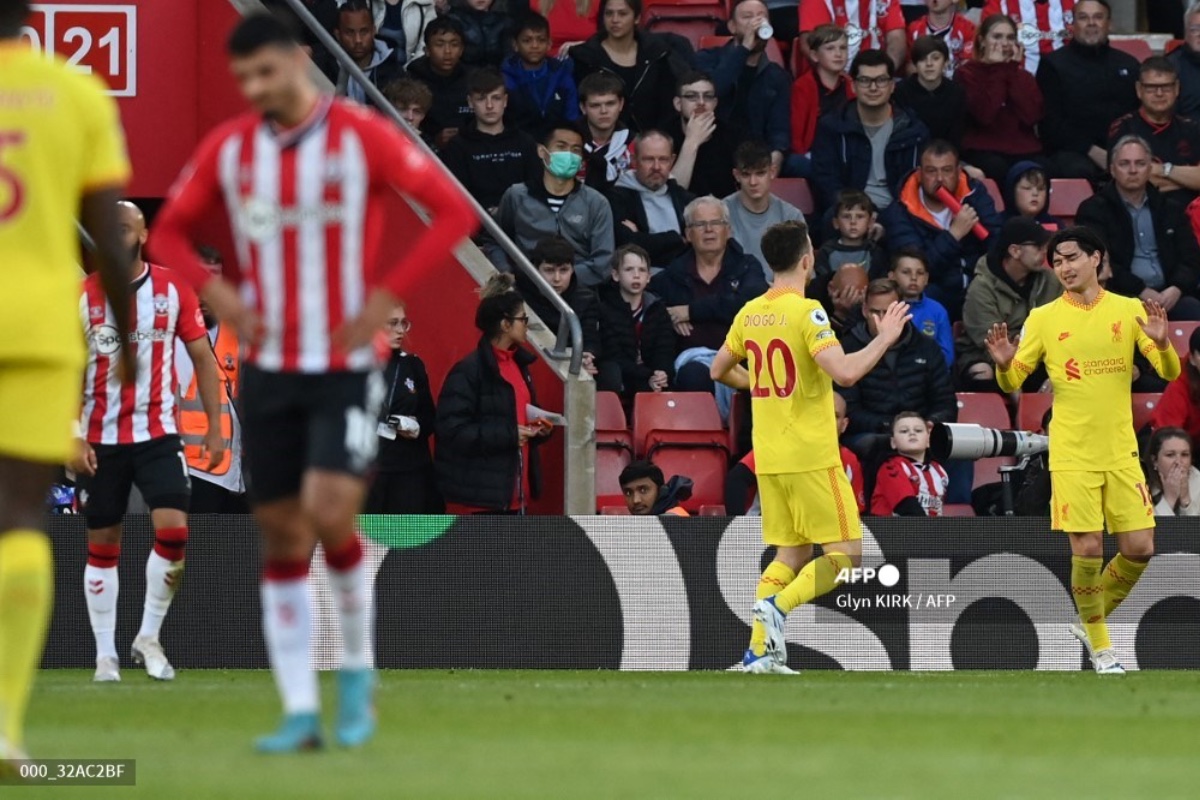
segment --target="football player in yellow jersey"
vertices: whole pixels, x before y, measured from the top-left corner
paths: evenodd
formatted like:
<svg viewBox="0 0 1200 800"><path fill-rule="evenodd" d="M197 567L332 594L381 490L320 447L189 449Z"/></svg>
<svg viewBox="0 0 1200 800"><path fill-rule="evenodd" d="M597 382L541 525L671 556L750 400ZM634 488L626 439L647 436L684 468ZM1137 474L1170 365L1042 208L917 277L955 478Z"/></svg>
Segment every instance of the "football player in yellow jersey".
<svg viewBox="0 0 1200 800"><path fill-rule="evenodd" d="M1102 288L1097 277L1106 252L1099 235L1079 226L1055 233L1047 246L1052 266L1065 291L1061 298L1031 311L1018 342L1011 341L1005 324L994 325L985 342L995 363L999 385L1006 392L1016 391L1039 364L1045 363L1054 394L1054 413L1049 427L1052 527L1068 533L1072 555L1071 589L1080 618L1070 628L1086 647L1098 674L1125 674L1113 651L1105 619L1125 598L1143 573L1154 551L1153 504L1140 466L1132 418L1131 386L1135 349L1141 352L1164 379L1172 380L1181 373L1180 361L1169 340L1166 313L1161 305L1111 294ZM1117 537L1119 552L1105 567L1103 563L1103 529Z"/></svg>
<svg viewBox="0 0 1200 800"><path fill-rule="evenodd" d="M45 59L17 37L30 8L24 0L0 0L0 772L14 770L14 760L21 758L24 713L46 633L52 601L52 553L44 531L45 499L57 468L73 451L72 421L77 414L85 347L79 332L80 253L75 221L78 216L96 243L103 283L118 320L118 342L127 337L129 253L120 245L116 204L130 173L116 107L97 79L74 72L59 60ZM128 349L121 354L126 377L134 375Z"/></svg>
<svg viewBox="0 0 1200 800"><path fill-rule="evenodd" d="M845 354L820 303L803 295L814 268L814 254L804 222L786 222L768 228L762 239L762 253L775 278L772 290L745 305L735 319L723 348L710 368L713 379L752 393L753 432L764 542L777 548L757 587L751 641L741 664L745 672L787 674L784 622L787 612L834 589L839 570L858 566L861 560L861 529L855 496L841 464L832 383L850 387L869 372L901 335L909 318L907 304L893 302L879 321L879 334L863 351ZM813 559L813 544L821 544L822 557Z"/></svg>

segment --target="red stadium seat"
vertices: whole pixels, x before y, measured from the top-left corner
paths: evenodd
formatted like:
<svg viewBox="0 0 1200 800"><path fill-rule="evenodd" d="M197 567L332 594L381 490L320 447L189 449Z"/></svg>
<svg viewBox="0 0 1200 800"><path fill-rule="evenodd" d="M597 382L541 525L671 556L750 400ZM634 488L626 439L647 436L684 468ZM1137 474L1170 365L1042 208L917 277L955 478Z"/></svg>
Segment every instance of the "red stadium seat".
<svg viewBox="0 0 1200 800"><path fill-rule="evenodd" d="M958 422L974 424L997 429L1012 429L1011 420L1008 409L1000 395L989 393L957 393L959 411ZM999 482L999 467L1013 465L1016 461L1010 457L981 459L975 462L973 487Z"/></svg>
<svg viewBox="0 0 1200 800"><path fill-rule="evenodd" d="M781 48L775 39L770 39L766 46L766 53L769 60L786 69L787 65L784 59ZM698 49L704 49L722 46L729 41L732 37L728 36L711 35L702 38Z"/></svg>
<svg viewBox="0 0 1200 800"><path fill-rule="evenodd" d="M810 187L806 179L800 178L776 178L772 183L772 193L782 200L790 203L806 215L812 215L815 211L815 201Z"/></svg>
<svg viewBox="0 0 1200 800"><path fill-rule="evenodd" d="M701 40L707 36L711 36L725 20L723 5L708 2L694 5L652 5L646 8L643 14L641 26L644 30L654 33L673 33L687 39L694 49L699 49Z"/></svg>
<svg viewBox="0 0 1200 800"><path fill-rule="evenodd" d="M1109 42L1114 49L1121 51L1133 56L1140 62L1154 55L1154 51L1150 44L1146 40L1138 38L1127 39L1123 38L1122 39L1112 38Z"/></svg>
<svg viewBox="0 0 1200 800"><path fill-rule="evenodd" d="M1169 334L1175 348L1181 359L1186 359L1189 354L1189 341L1194 330L1200 326L1200 322L1194 321L1186 321L1182 322L1169 322Z"/></svg>
<svg viewBox="0 0 1200 800"><path fill-rule="evenodd" d="M726 516L726 510L724 505L702 505L699 510L699 516L715 516L717 517Z"/></svg>
<svg viewBox="0 0 1200 800"><path fill-rule="evenodd" d="M942 517L972 517L976 516L973 507L969 504L947 504L943 506Z"/></svg>
<svg viewBox="0 0 1200 800"><path fill-rule="evenodd" d="M626 505L622 504L623 505L605 505L600 507L600 515L605 516L631 516Z"/></svg>
<svg viewBox="0 0 1200 800"><path fill-rule="evenodd" d="M1049 201L1049 213L1061 219L1068 225L1073 224L1079 205L1093 194L1092 185L1085 179L1053 179L1051 183L1051 189Z"/></svg>
<svg viewBox="0 0 1200 800"><path fill-rule="evenodd" d="M1044 433L1042 426L1042 420L1047 410L1052 406L1053 394L1046 392L1025 392L1020 395L1017 407L1017 429L1037 433Z"/></svg>
<svg viewBox="0 0 1200 800"><path fill-rule="evenodd" d="M997 211L1003 211L1005 206L1003 195L997 183L993 179L985 178L983 183L994 203Z"/></svg>
<svg viewBox="0 0 1200 800"><path fill-rule="evenodd" d="M607 496L621 497L620 492L619 475L632 460L631 451L606 447L601 447L598 442L595 459L594 476L597 504L601 505L600 498Z"/></svg>
<svg viewBox="0 0 1200 800"><path fill-rule="evenodd" d="M1139 431L1149 423L1156 407L1161 398L1161 393L1133 393L1132 398L1132 406L1134 430Z"/></svg>
<svg viewBox="0 0 1200 800"><path fill-rule="evenodd" d="M675 475L685 476L693 480L693 492L691 498L682 502L682 506L691 513L698 513L701 507L708 505L723 505L725 480L728 470L728 458L724 447L683 446L664 444L653 449L649 459L658 466L668 480Z"/></svg>
<svg viewBox="0 0 1200 800"><path fill-rule="evenodd" d="M707 393L689 393L671 392L655 393L646 392L635 395L633 432L635 454L645 457L652 445L666 442L695 443L718 442L723 449L728 444L727 435L721 422L714 397Z"/></svg>
<svg viewBox="0 0 1200 800"><path fill-rule="evenodd" d="M1185 41L1181 39L1172 39L1167 42L1164 48L1164 55L1167 55L1185 44Z"/></svg>
<svg viewBox="0 0 1200 800"><path fill-rule="evenodd" d="M598 446L623 447L633 452L633 442L619 394L612 392L596 392L596 412L595 427Z"/></svg>

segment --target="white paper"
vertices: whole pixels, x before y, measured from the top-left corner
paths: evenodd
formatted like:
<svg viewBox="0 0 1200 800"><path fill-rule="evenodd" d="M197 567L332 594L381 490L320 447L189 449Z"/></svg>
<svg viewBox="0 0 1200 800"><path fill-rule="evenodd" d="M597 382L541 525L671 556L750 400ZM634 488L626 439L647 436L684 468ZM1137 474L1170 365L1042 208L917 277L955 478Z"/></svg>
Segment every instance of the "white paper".
<svg viewBox="0 0 1200 800"><path fill-rule="evenodd" d="M564 416L560 414L542 409L529 403L526 408L527 420L532 423L541 420L545 420L555 426L566 426L566 420Z"/></svg>

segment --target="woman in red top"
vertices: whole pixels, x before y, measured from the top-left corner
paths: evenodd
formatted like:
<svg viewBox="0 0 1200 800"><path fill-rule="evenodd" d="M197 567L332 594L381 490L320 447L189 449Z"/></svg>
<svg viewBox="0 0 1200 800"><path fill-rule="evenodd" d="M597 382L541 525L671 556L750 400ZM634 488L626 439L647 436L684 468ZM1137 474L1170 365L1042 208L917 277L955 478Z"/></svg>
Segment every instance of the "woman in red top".
<svg viewBox="0 0 1200 800"><path fill-rule="evenodd" d="M1043 150L1035 129L1044 114L1043 98L1035 78L1023 68L1025 54L1017 39L1016 25L1008 16L997 14L986 18L979 28L974 45L975 59L962 64L953 78L966 89L968 115L963 140L963 160L982 170L990 178L1003 185L1009 168L1018 161L1036 159Z"/></svg>
<svg viewBox="0 0 1200 800"><path fill-rule="evenodd" d="M1168 427L1183 428L1191 437L1193 442L1200 442L1200 327L1192 331L1189 341L1189 353L1185 361L1182 374L1168 385L1155 409L1152 419L1152 427L1156 430Z"/></svg>
<svg viewBox="0 0 1200 800"><path fill-rule="evenodd" d="M565 57L569 55L570 46L584 42L596 33L599 4L598 0L538 0L530 4L530 8L537 11L549 20L552 45L559 57ZM561 49L567 44L567 50Z"/></svg>

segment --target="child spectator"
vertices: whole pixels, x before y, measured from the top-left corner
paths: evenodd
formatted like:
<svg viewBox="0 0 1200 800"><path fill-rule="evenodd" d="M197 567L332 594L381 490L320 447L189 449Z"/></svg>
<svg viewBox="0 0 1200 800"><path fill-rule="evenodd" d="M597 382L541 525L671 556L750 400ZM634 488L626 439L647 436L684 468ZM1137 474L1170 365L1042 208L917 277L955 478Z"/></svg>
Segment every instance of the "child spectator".
<svg viewBox="0 0 1200 800"><path fill-rule="evenodd" d="M838 196L834 210L833 226L839 235L822 245L815 258L814 281L822 281L813 289L818 289L827 284L841 267L850 264L858 265L868 272L868 278L883 277L887 267L883 250L871 240L870 233L877 219L875 204L864 192L857 190L843 190Z"/></svg>
<svg viewBox="0 0 1200 800"><path fill-rule="evenodd" d="M503 77L496 69L488 67L474 70L467 76L468 100L474 116L460 132L443 147L441 157L447 167L481 205L494 213L506 188L511 185L540 179L543 167L537 153L537 144L529 135L504 123L508 96Z"/></svg>
<svg viewBox="0 0 1200 800"><path fill-rule="evenodd" d="M433 96L428 86L421 81L408 77L395 80L386 85L382 90L385 96L409 126L421 134L422 138L429 142L423 131L423 123L433 104Z"/></svg>
<svg viewBox="0 0 1200 800"><path fill-rule="evenodd" d="M832 112L854 97L853 85L845 73L848 57L847 35L844 29L836 25L823 25L808 34L807 40L812 68L801 73L792 84L790 113L791 119L792 153L786 158L785 175L808 178L811 173L811 162L809 157L819 117Z"/></svg>
<svg viewBox="0 0 1200 800"><path fill-rule="evenodd" d="M583 367L591 375L596 376L595 362L600 350L599 307L595 294L579 284L574 266L575 252L571 243L558 236L542 239L528 256L542 277L578 316L582 327L583 347ZM527 305L552 332L557 332L561 319L560 311L521 273L517 279L517 287L527 299Z"/></svg>
<svg viewBox="0 0 1200 800"><path fill-rule="evenodd" d="M433 99L431 107L423 123L422 132L439 148L451 140L465 125L471 116L471 109L467 99L467 71L462 62L465 36L460 23L447 16L442 16L430 22L425 31L426 54L410 63L408 69L410 75L424 82L430 89Z"/></svg>
<svg viewBox="0 0 1200 800"><path fill-rule="evenodd" d="M963 14L958 13L958 0L925 0L926 14L911 22L907 28L908 39L913 42L925 36L941 40L946 44L948 52L948 63L946 67L946 77L951 79L960 64L971 59L974 49L976 30L975 24Z"/></svg>
<svg viewBox="0 0 1200 800"><path fill-rule="evenodd" d="M334 34L340 45L363 72L369 83L377 87L382 87L404 74L404 61L402 56L388 40L378 37L371 10L365 0L347 0L338 10L338 21ZM375 105L367 96L365 87L351 78L344 68L338 68L332 77L338 96L344 96L356 102L370 106Z"/></svg>
<svg viewBox="0 0 1200 800"><path fill-rule="evenodd" d="M493 0L451 0L450 9L445 16L458 22L463 31L464 43L462 63L470 67L498 67L512 50L513 24L510 17L492 10Z"/></svg>
<svg viewBox="0 0 1200 800"><path fill-rule="evenodd" d="M585 161L582 176L586 185L607 195L621 175L630 167L634 154L634 135L620 121L624 103L624 82L614 74L599 72L588 76L579 83L579 106L583 116L580 127L584 138Z"/></svg>
<svg viewBox="0 0 1200 800"><path fill-rule="evenodd" d="M507 123L535 137L540 136L548 127L578 120L580 116L579 102L571 61L548 56L550 41L549 23L543 15L529 12L517 25L514 38L515 52L503 60L502 69L509 96Z"/></svg>
<svg viewBox="0 0 1200 800"><path fill-rule="evenodd" d="M1188 344L1188 355L1183 361L1183 369L1181 375L1167 386L1154 412L1151 425L1156 429L1168 427L1182 428L1190 435L1193 441L1200 441L1200 328L1196 328L1191 333Z"/></svg>
<svg viewBox="0 0 1200 800"><path fill-rule="evenodd" d="M885 461L879 470L871 500L871 514L878 516L942 516L944 500L949 480L945 469L935 461L926 461L930 435L929 425L923 417L915 412L903 411L893 419L891 445L896 454Z"/></svg>
<svg viewBox="0 0 1200 800"><path fill-rule="evenodd" d="M1007 173L1004 189L1005 217L1021 216L1031 218L1051 232L1064 228L1062 221L1050 215L1048 211L1050 189L1048 177L1043 167L1035 161L1018 161Z"/></svg>
<svg viewBox="0 0 1200 800"><path fill-rule="evenodd" d="M380 412L378 430L380 440L376 467L377 473L366 500L364 512L374 514L438 514L445 510L436 486L429 441L436 423L436 412L426 368L418 356L405 352L404 344L411 327L404 302L400 302L390 313L386 329L391 355L383 374L387 395Z"/></svg>
<svg viewBox="0 0 1200 800"><path fill-rule="evenodd" d="M951 53L943 39L925 35L914 42L909 55L914 71L898 85L894 94L895 102L922 121L930 133L930 139L943 139L960 148L964 132L967 109L967 97L964 88L948 78L946 73Z"/></svg>
<svg viewBox="0 0 1200 800"><path fill-rule="evenodd" d="M943 353L948 368L954 364L955 358L952 327L946 309L934 299L925 296L925 290L930 279L924 253L914 248L904 248L893 254L891 270L887 276L900 287L901 300L909 305L913 325L917 331L936 340Z"/></svg>
<svg viewBox="0 0 1200 800"><path fill-rule="evenodd" d="M598 290L600 313L600 349L603 355L598 367L597 390L618 392L629 403L635 393L648 391L661 392L670 388L674 375L674 361L676 353L676 334L666 307L657 296L647 290L650 280L650 265L648 252L636 245L627 245L617 249L613 259L612 280L601 284Z"/></svg>
<svg viewBox="0 0 1200 800"><path fill-rule="evenodd" d="M626 501L628 511L632 515L647 515L651 516L668 515L686 517L690 516L681 504L692 496L693 483L691 479L683 476L674 476L669 480L665 480L661 469L649 461L637 461L626 466L619 476L618 481Z"/></svg>
<svg viewBox="0 0 1200 800"><path fill-rule="evenodd" d="M739 187L738 191L724 198L731 220L733 238L742 246L743 252L754 257L763 267L767 282L773 281L773 274L765 262L761 248L762 236L769 227L781 222L803 220L803 215L796 207L772 194L771 187L775 172L772 162L772 150L764 142L746 141L737 146L734 156L734 177Z"/></svg>

